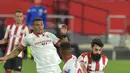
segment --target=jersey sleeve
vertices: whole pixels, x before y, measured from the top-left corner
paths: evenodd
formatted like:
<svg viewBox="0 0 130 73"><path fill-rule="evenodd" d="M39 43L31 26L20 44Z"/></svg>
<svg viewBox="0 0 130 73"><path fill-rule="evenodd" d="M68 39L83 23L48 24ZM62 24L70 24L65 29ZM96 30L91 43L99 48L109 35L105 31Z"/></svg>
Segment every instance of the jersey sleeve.
<svg viewBox="0 0 130 73"><path fill-rule="evenodd" d="M9 38L9 34L10 26L9 24L6 29L5 36L4 34L4 39L8 39Z"/></svg>
<svg viewBox="0 0 130 73"><path fill-rule="evenodd" d="M21 43L22 47L24 47L28 45L28 43L27 36L26 36L22 39Z"/></svg>
<svg viewBox="0 0 130 73"><path fill-rule="evenodd" d="M87 55L81 54L78 58L79 63L82 63L82 61L85 65L86 68L88 64L88 59Z"/></svg>
<svg viewBox="0 0 130 73"><path fill-rule="evenodd" d="M106 58L105 62L106 60L104 67L105 69L106 67L108 62L108 58Z"/></svg>
<svg viewBox="0 0 130 73"><path fill-rule="evenodd" d="M53 44L58 45L60 43L60 39L58 38L53 34L48 32L48 36L50 37L53 42Z"/></svg>
<svg viewBox="0 0 130 73"><path fill-rule="evenodd" d="M30 30L27 26L25 29L25 35L28 35L30 32Z"/></svg>

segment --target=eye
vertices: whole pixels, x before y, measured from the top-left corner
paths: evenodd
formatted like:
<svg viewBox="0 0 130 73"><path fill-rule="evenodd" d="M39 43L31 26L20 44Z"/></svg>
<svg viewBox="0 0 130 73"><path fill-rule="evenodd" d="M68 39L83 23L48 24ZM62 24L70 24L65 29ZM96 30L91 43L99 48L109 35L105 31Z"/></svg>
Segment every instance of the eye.
<svg viewBox="0 0 130 73"><path fill-rule="evenodd" d="M95 50L96 51L98 51L97 47Z"/></svg>
<svg viewBox="0 0 130 73"><path fill-rule="evenodd" d="M101 49L99 49L95 48L95 51L101 51Z"/></svg>

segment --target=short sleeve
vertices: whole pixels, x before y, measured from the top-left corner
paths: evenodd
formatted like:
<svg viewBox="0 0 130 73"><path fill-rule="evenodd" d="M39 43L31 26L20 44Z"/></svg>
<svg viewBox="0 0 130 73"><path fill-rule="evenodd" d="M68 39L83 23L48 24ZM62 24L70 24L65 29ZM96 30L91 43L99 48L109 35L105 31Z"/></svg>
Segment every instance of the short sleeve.
<svg viewBox="0 0 130 73"><path fill-rule="evenodd" d="M108 58L106 58L105 67L106 67L108 62Z"/></svg>
<svg viewBox="0 0 130 73"><path fill-rule="evenodd" d="M53 42L53 44L58 45L60 43L60 39L55 36L54 34L47 32L49 37L50 37Z"/></svg>
<svg viewBox="0 0 130 73"><path fill-rule="evenodd" d="M25 29L25 33L27 36L30 32L30 30L27 26Z"/></svg>
<svg viewBox="0 0 130 73"><path fill-rule="evenodd" d="M10 25L8 25L6 29L5 36L4 34L4 39L8 39L9 35Z"/></svg>
<svg viewBox="0 0 130 73"><path fill-rule="evenodd" d="M81 54L78 58L79 63L83 63L81 62L85 63L86 68L88 64L88 59L87 55L85 56L84 56Z"/></svg>
<svg viewBox="0 0 130 73"><path fill-rule="evenodd" d="M23 47L27 46L28 42L27 40L27 36L26 36L22 39L21 44Z"/></svg>
<svg viewBox="0 0 130 73"><path fill-rule="evenodd" d="M82 55L81 54L78 58L79 63L80 62L84 62L84 59Z"/></svg>

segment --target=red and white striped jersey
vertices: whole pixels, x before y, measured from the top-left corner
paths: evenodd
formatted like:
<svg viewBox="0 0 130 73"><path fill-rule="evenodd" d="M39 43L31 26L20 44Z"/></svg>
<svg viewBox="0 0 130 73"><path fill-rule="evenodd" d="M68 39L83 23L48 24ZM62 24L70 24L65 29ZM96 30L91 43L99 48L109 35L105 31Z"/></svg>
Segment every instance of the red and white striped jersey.
<svg viewBox="0 0 130 73"><path fill-rule="evenodd" d="M63 67L63 73L83 73L82 69L79 62L78 62L77 58L73 55L71 55L65 63Z"/></svg>
<svg viewBox="0 0 130 73"><path fill-rule="evenodd" d="M18 45L20 43L21 43L22 38L26 35L29 34L29 28L28 30L27 26L23 25L16 26L15 24L11 25L8 25L5 33L4 39L7 39L8 41L8 46L6 52L5 56L6 55L10 54L11 51L15 49ZM21 52L18 56L18 57L22 57L23 56L23 52Z"/></svg>
<svg viewBox="0 0 130 73"><path fill-rule="evenodd" d="M95 62L96 61L93 61L91 57L91 53L90 52L86 52L84 53L83 53L79 56L78 61L80 62L84 62L87 69L85 69L89 72L87 73L96 73L94 72L99 73L104 73L104 70L107 64L108 60L108 58L104 55L102 53L101 58L100 60Z"/></svg>

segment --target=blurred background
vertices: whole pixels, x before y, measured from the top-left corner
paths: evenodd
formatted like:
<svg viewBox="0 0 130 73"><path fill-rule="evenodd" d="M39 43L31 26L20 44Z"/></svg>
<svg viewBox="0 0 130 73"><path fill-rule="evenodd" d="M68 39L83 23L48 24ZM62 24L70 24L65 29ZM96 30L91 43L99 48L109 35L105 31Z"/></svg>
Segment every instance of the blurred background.
<svg viewBox="0 0 130 73"><path fill-rule="evenodd" d="M105 44L103 51L103 52L109 59L108 67L106 69L106 73L122 73L122 72L126 73L130 73L129 66L130 68L130 0L42 0L42 5L46 8L47 12L47 17L46 30L51 32L59 36L58 34L59 32L59 28L61 24L66 24L68 27L68 35L69 39L72 43L73 50L73 54L77 56L77 57L83 52L90 51L90 43L93 38L100 38ZM12 24L14 23L13 14L14 14L16 10L21 10L23 11L25 15L25 20L26 18L27 10L32 6L34 5L34 0L0 0L0 39L2 39L7 25ZM25 57L23 65L23 69L22 73L36 73L35 67L35 63L33 63L33 60L27 60L31 58L27 56L26 49L25 51ZM5 52L6 48L6 44L2 44L4 45L0 45L0 56L3 56ZM4 73L2 67L3 64L0 64L0 73Z"/></svg>

